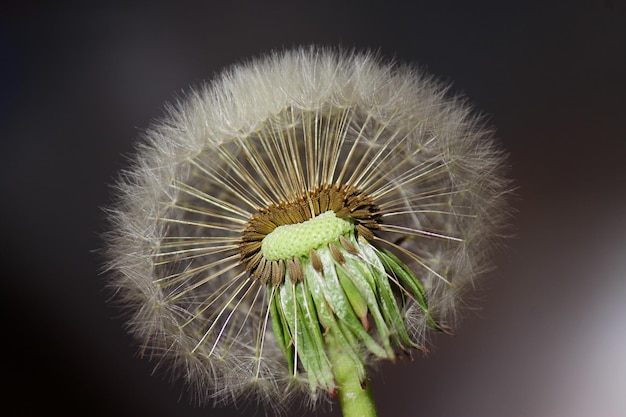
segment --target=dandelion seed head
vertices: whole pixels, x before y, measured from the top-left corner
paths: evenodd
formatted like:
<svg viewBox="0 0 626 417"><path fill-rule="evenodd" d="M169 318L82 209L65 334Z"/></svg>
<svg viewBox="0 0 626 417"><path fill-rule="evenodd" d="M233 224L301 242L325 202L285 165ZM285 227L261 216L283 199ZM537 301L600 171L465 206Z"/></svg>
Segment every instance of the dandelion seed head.
<svg viewBox="0 0 626 417"><path fill-rule="evenodd" d="M218 78L167 108L167 116L148 130L136 153L134 165L122 174L116 190L117 201L110 211L111 230L106 239L116 298L129 311L129 328L140 342L142 354L167 371L188 381L200 403L211 400L219 404L253 400L281 409L302 392L308 404L319 403L336 389L325 346L329 335L348 346L357 374L364 378L365 367L381 359L394 359L398 351L421 348L430 330L444 330L451 326L467 291L490 267L491 249L506 219L509 183L501 173L506 158L494 143L492 133L462 99L450 97L447 87L414 68L385 62L372 53L341 52L313 47L275 53L225 70Z"/></svg>

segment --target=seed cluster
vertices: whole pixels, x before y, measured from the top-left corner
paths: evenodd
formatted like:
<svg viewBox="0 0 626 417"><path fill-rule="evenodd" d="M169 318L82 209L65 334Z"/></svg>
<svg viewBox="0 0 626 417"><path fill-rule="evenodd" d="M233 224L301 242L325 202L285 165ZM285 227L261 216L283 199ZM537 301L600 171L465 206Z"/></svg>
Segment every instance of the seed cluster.
<svg viewBox="0 0 626 417"><path fill-rule="evenodd" d="M302 278L302 267L298 257L287 259L269 260L264 257L261 249L263 239L278 227L284 225L299 224L328 211L332 210L338 218L348 220L354 223L357 234L367 239L371 239L380 222L380 215L374 200L353 187L342 185L325 185L304 193L301 197L288 202L270 206L261 210L253 216L242 234L239 249L241 261L254 278L264 283L271 281L274 286L278 285L283 281L286 270L294 283ZM315 253L309 253L310 258L315 259Z"/></svg>

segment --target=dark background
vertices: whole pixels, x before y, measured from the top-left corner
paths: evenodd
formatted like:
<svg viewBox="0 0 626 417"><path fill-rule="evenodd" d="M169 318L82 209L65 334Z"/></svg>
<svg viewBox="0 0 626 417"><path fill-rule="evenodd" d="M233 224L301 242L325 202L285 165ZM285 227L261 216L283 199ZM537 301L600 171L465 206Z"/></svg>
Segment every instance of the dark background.
<svg viewBox="0 0 626 417"><path fill-rule="evenodd" d="M125 6L54 2L45 7L29 1L3 3L0 9L0 96L2 264L0 311L2 360L0 414L15 416L253 416L256 410L198 408L188 405L180 386L150 375L152 366L136 357L132 341L107 299L96 250L103 227L101 207L111 202L108 188L141 130L162 114L163 104L228 65L270 49L313 43L379 49L385 56L416 63L453 84L453 90L468 95L498 129L498 137L511 154L512 175L518 187L516 236L497 260L499 268L483 283L478 312L470 312L455 337L437 337L430 357L385 367L371 376L381 416L468 417L626 417L626 101L626 4L625 0L554 1L490 1L336 2L180 2ZM331 415L340 416L336 405Z"/></svg>

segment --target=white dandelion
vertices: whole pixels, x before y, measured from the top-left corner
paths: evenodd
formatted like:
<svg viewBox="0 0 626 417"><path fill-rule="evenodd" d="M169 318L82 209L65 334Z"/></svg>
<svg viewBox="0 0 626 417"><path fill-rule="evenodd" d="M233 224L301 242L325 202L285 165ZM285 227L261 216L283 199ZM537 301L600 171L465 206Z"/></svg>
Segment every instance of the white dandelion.
<svg viewBox="0 0 626 417"><path fill-rule="evenodd" d="M112 227L106 241L117 299L129 309L129 329L141 343L141 352L159 367L185 379L200 402L233 403L254 399L277 409L285 408L293 397L303 396L311 404L338 394L345 415L375 415L366 372L370 364L423 348L428 330L449 331L467 288L489 267L490 251L507 215L505 199L509 184L502 175L503 155L493 143L492 134L461 99L449 97L446 87L412 67L383 62L374 55L310 48L277 53L231 68L208 85L189 94L185 100L168 108L168 116L149 130L137 153L134 166L123 174L117 188L117 203L110 213Z"/></svg>

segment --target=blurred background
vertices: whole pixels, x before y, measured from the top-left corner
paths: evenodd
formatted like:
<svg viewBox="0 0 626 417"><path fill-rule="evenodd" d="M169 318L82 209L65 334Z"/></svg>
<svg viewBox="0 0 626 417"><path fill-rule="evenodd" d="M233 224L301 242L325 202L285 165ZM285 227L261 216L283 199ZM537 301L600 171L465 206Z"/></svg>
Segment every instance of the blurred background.
<svg viewBox="0 0 626 417"><path fill-rule="evenodd" d="M112 2L52 2L46 7L32 1L3 2L0 13L0 98L2 263L5 269L0 279L3 367L0 413L6 416L264 416L264 410L189 406L183 387L151 374L152 365L136 357L136 349L114 307L108 304L98 256L99 235L104 229L102 207L110 203L109 188L142 130L163 113L163 105L230 64L270 50L310 43L378 49L384 56L414 63L452 83L454 92L466 94L490 119L509 154L517 187L515 237L497 259L498 269L486 279L477 294L476 311L470 311L454 337L436 337L428 359L415 354L415 361L383 366L371 376L380 416L469 417L626 417L626 125L626 4L625 0L515 1L317 1L306 2L206 1L117 5ZM337 405L327 415L340 416Z"/></svg>

